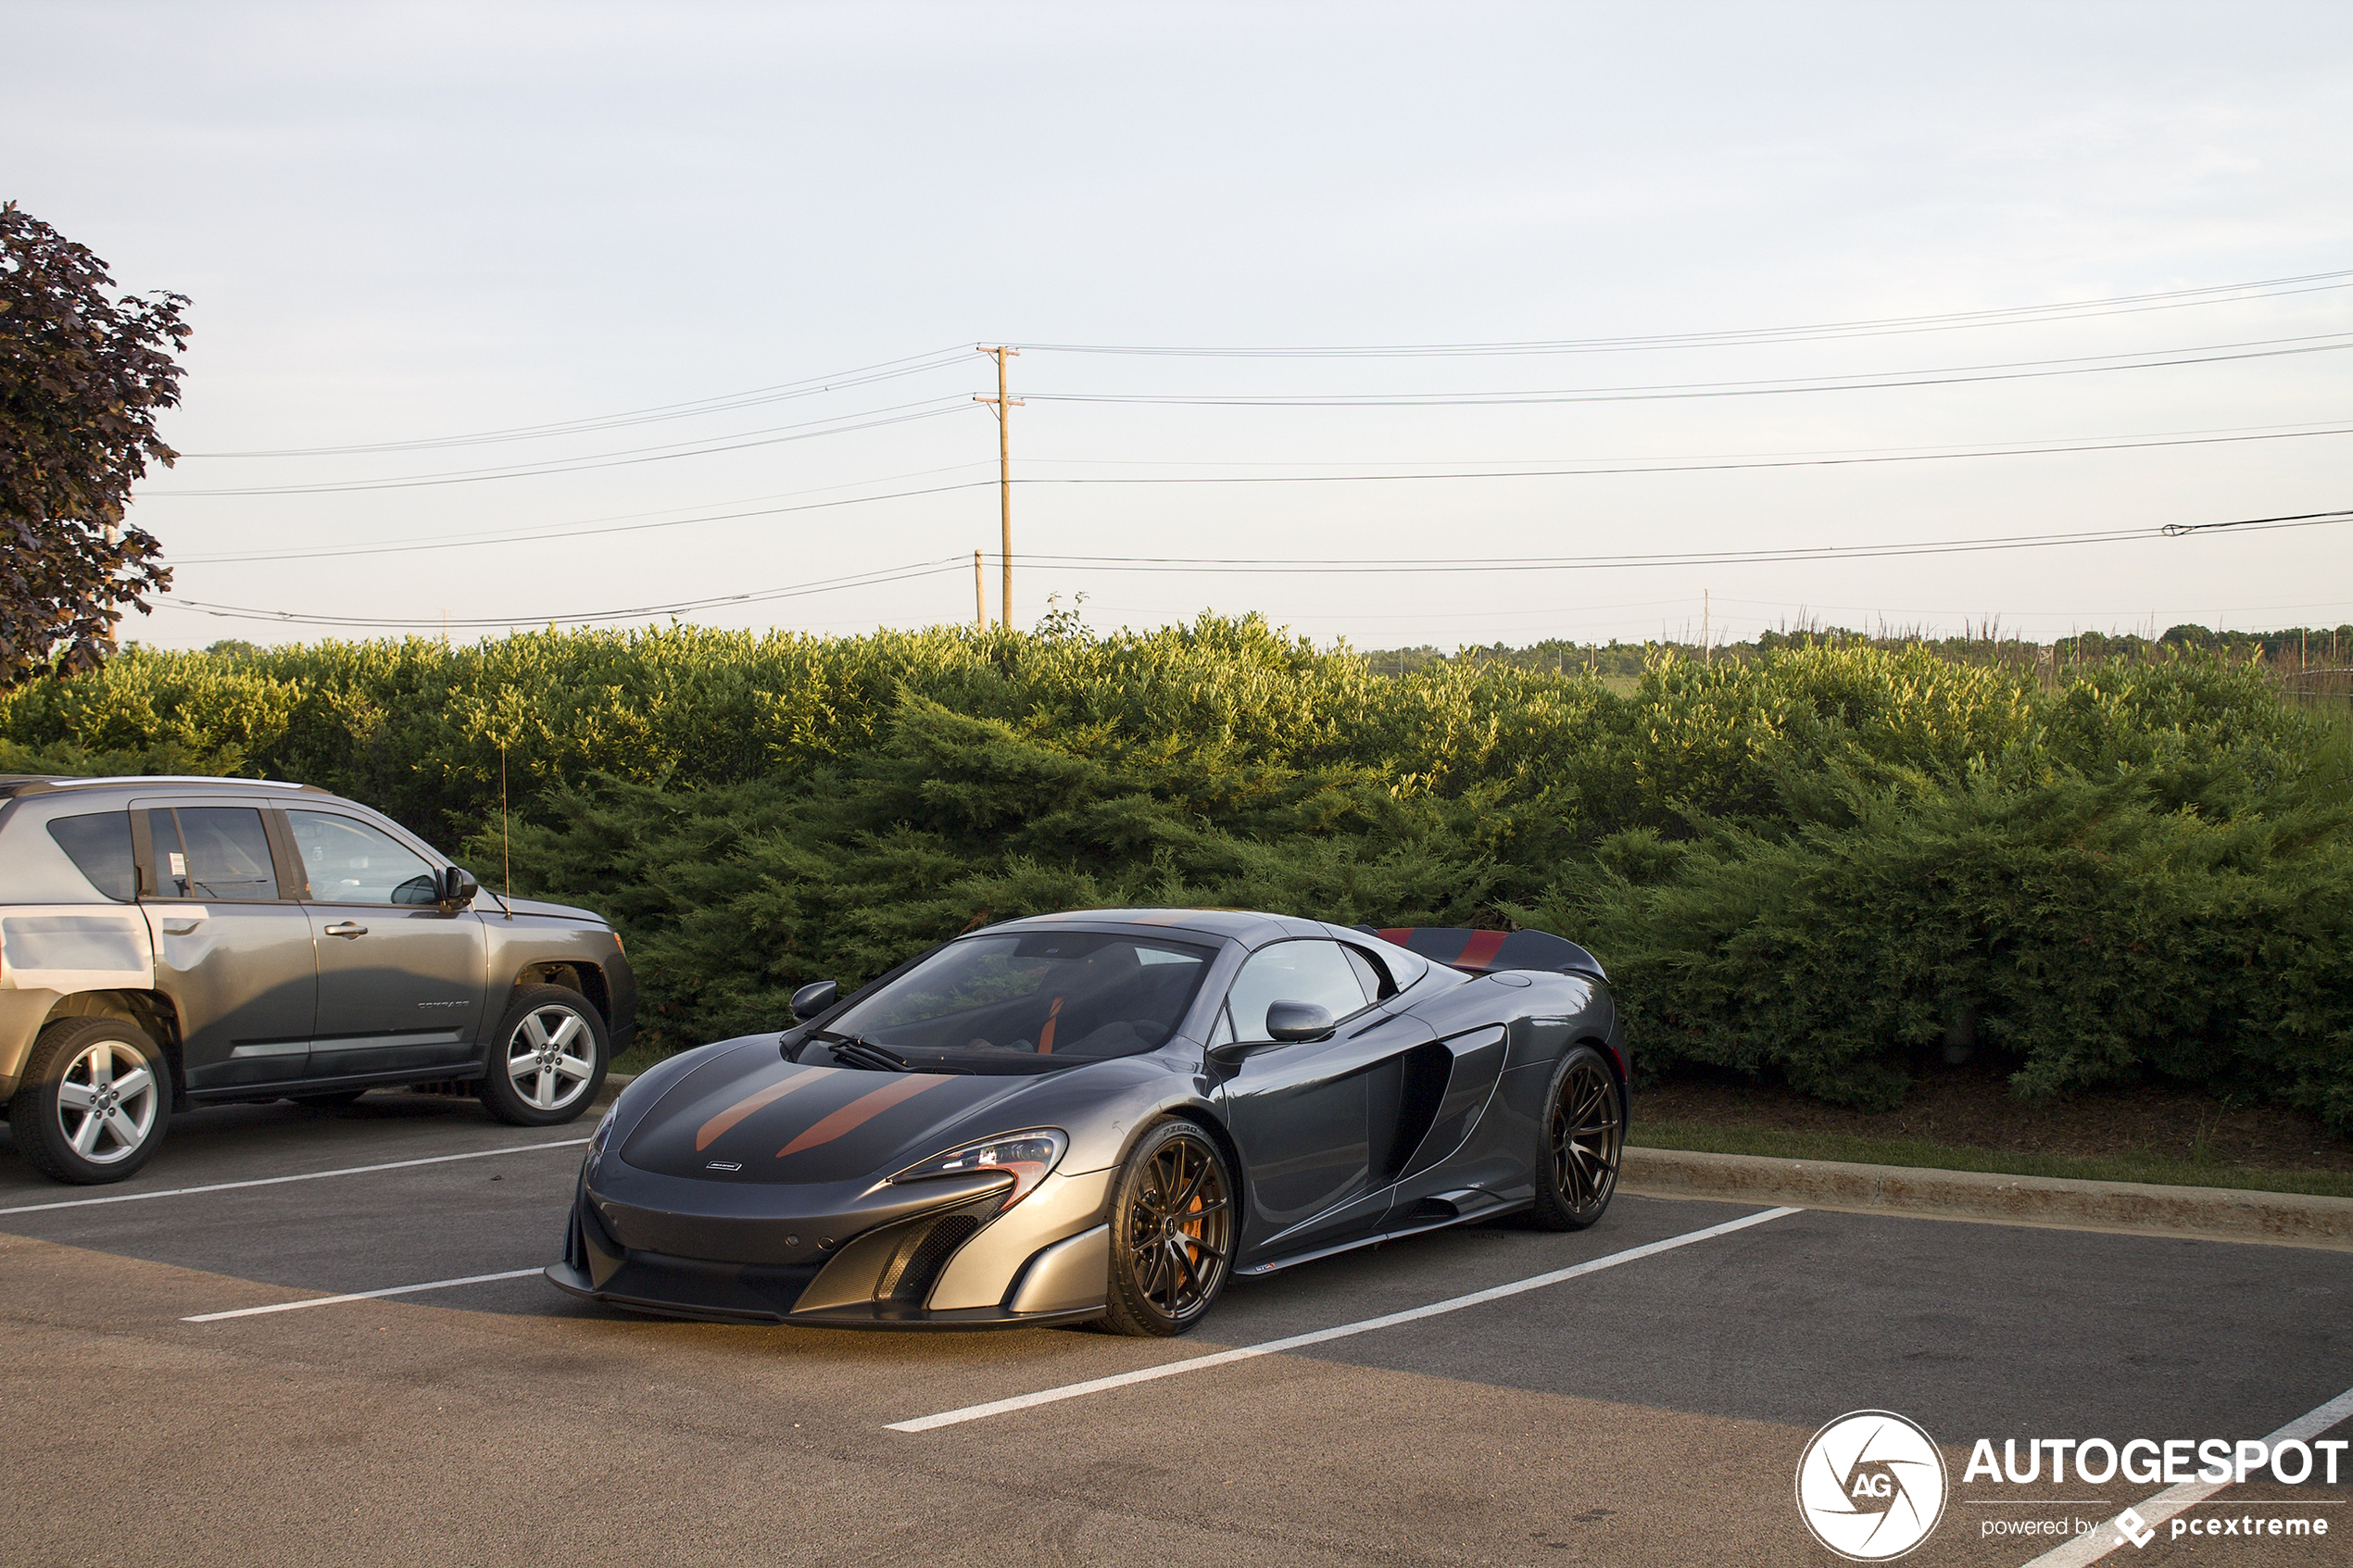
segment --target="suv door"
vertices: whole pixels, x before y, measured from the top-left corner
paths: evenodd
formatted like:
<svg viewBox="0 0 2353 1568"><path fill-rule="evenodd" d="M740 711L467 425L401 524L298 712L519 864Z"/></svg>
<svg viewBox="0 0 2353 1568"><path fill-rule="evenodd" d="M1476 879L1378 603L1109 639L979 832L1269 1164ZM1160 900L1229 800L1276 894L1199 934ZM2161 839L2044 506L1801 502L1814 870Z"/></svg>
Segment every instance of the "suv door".
<svg viewBox="0 0 2353 1568"><path fill-rule="evenodd" d="M314 1022L318 987L310 921L287 886L270 840L264 810L251 804L152 798L129 803L140 900L154 943L157 986L173 999L180 1015L183 1078L191 1094L290 1081L301 1077Z"/></svg>
<svg viewBox="0 0 2353 1568"><path fill-rule="evenodd" d="M288 837L307 883L301 893L318 951L319 1003L306 1075L316 1080L467 1064L475 1059L486 975L486 935L472 909L447 910L436 903L439 868L411 847L353 812L305 807L282 811Z"/></svg>

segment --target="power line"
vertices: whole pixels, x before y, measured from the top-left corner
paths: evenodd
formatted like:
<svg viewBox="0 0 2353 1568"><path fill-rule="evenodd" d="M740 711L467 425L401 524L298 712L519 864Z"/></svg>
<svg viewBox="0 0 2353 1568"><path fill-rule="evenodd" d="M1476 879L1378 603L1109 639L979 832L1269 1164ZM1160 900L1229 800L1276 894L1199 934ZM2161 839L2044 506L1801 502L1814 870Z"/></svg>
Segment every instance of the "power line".
<svg viewBox="0 0 2353 1568"><path fill-rule="evenodd" d="M2317 341L2344 335L2331 333L2170 350L1868 374L1855 378L1806 377L1775 381L1685 383L1487 393L1273 395L1029 393L1031 400L1083 403L1276 408L1290 407L1447 407L1639 401L1878 390L2032 379L2285 357L2353 347L2353 341Z"/></svg>
<svg viewBox="0 0 2353 1568"><path fill-rule="evenodd" d="M1029 467L1312 469L1335 466L1343 459L1032 458L1024 459ZM2023 449L2038 445L2097 442L2155 442L2166 439L2271 433L2302 433L2330 421L2304 420L2242 426L2207 427L2086 436L2045 438L2018 444ZM2000 447L2004 442L1961 443L1941 448L1912 445L1857 448L1813 448L1785 451L1687 454L1653 459L1663 461L1727 461L1760 458L1957 452ZM1634 459L1549 458L1385 459L1365 463L1365 468L1394 469L1488 466L1543 466Z"/></svg>
<svg viewBox="0 0 2353 1568"><path fill-rule="evenodd" d="M2259 434L2152 439L1913 452L1906 454L1773 458L1594 466L1404 472L1195 476L1050 476L1017 479L1014 483L1063 485L1377 483L1390 481L1604 476L1670 472L1714 471L1861 465L2232 444L2353 433L2353 425Z"/></svg>
<svg viewBox="0 0 2353 1568"><path fill-rule="evenodd" d="M182 498L348 493L448 485L607 469L749 449L935 418L961 411L969 406L959 398L942 397L868 412L879 418L852 415L740 433L763 437L755 441L716 436L709 442L635 449L591 458L493 469L447 471L410 477L321 483L149 491L142 495ZM862 422L842 424L844 418Z"/></svg>
<svg viewBox="0 0 2353 1568"><path fill-rule="evenodd" d="M546 543L606 534L635 533L717 521L737 521L952 493L993 484L992 481L974 481L954 484L798 505L600 527L572 528L557 532L386 545L345 546L287 552L262 552L176 558L174 565L255 563L353 556L384 555L511 544Z"/></svg>
<svg viewBox="0 0 2353 1568"><path fill-rule="evenodd" d="M1249 476L1141 476L1014 478L1014 485L1287 483L1563 477L1601 477L1668 472L1725 471L1879 464L2169 447L2353 434L2353 425L2322 429L2204 437L2131 438L2065 445L1816 458L1761 455L1741 459L1543 469L1479 470L1472 471ZM287 551L256 551L173 558L176 565L247 564L469 548L585 538L777 516L979 489L996 481L971 482L827 501L599 526L567 525L503 535L461 535L415 542L323 547Z"/></svg>
<svg viewBox="0 0 2353 1568"><path fill-rule="evenodd" d="M409 440L298 448L182 453L182 459L228 459L319 457L422 450L546 438L688 418L805 397L963 364L960 355L948 349L815 378L714 397L573 420Z"/></svg>
<svg viewBox="0 0 2353 1568"><path fill-rule="evenodd" d="M1281 346L1123 345L1023 343L1021 347L1040 352L1126 356L1224 358L1432 358L1604 353L1889 335L2101 317L2322 292L2353 286L2353 270L2338 270L2294 277L2084 301L1784 327L1544 341L1413 345Z"/></svg>
<svg viewBox="0 0 2353 1568"><path fill-rule="evenodd" d="M1484 573L1501 571L1574 571L1718 565L1747 565L1999 551L2177 537L2225 530L2263 531L2320 526L2353 521L2353 508L2203 523L2076 531L2058 534L1997 536L1863 546L1782 546L1754 550L1465 559L1462 556L1373 561L1361 558L1192 558L1030 555L1024 558L1042 571L1276 574Z"/></svg>
<svg viewBox="0 0 2353 1568"><path fill-rule="evenodd" d="M962 569L961 557L943 561L920 562L805 584L623 608L564 614L473 618L453 620L321 616L220 604L172 596L158 602L167 607L190 609L220 618L370 630L430 629L436 627L487 628L524 625L591 624L774 600L904 582Z"/></svg>
<svg viewBox="0 0 2353 1568"><path fill-rule="evenodd" d="M2034 548L2181 536L2221 531L2309 527L2353 521L2353 508L2311 513L2044 535L1999 536L1861 547L1791 546L1748 551L1536 558L1472 561L1445 557L1369 563L1360 558L1280 558L1031 556L1024 558L1039 569L1053 571L1281 574L1295 573L1484 573L1499 571L1570 571L1674 566L1764 564ZM561 614L443 620L324 616L236 606L171 596L160 604L223 618L366 630L413 630L445 626L469 629L547 624L590 624L729 607L915 580L963 569L962 556L784 587L621 608Z"/></svg>

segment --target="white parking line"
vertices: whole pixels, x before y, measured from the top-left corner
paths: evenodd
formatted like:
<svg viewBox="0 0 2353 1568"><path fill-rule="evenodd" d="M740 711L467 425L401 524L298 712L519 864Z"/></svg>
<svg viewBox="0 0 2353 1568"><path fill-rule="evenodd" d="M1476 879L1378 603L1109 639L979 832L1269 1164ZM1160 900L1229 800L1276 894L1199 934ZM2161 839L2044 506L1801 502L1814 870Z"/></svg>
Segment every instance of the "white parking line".
<svg viewBox="0 0 2353 1568"><path fill-rule="evenodd" d="M2082 1568L2127 1543L2118 1524L2121 1512L2089 1534L2080 1535L2028 1562L2022 1568ZM2348 1390L2291 1422L2261 1439L2269 1449L2289 1440L2307 1441L2353 1416L2353 1388ZM2146 1526L2155 1526L2214 1495L2231 1483L2193 1482L2178 1485L2132 1508Z"/></svg>
<svg viewBox="0 0 2353 1568"><path fill-rule="evenodd" d="M328 1296L183 1317L182 1323L202 1323L367 1300L477 1284L509 1280L543 1273L541 1266L360 1292Z"/></svg>
<svg viewBox="0 0 2353 1568"><path fill-rule="evenodd" d="M1547 1286L1717 1237L1801 1211L1798 1208L1779 1207L1535 1276L1416 1308L1334 1327L891 1424L886 1430L919 1433L1187 1373L1304 1348L1469 1308Z"/></svg>
<svg viewBox="0 0 2353 1568"><path fill-rule="evenodd" d="M0 1208L0 1217L96 1205L114 1204L367 1173L504 1155L576 1147L589 1141L588 1135L571 1139L266 1178L262 1178Z"/></svg>

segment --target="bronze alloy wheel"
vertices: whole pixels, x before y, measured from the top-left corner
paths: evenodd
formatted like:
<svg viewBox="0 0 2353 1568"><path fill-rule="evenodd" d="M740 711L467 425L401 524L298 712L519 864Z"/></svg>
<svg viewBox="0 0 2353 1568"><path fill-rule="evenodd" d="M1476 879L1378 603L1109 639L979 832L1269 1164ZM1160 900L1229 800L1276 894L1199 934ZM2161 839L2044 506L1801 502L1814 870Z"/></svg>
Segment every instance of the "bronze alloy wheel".
<svg viewBox="0 0 2353 1568"><path fill-rule="evenodd" d="M1206 1134L1190 1123L1173 1120L1149 1131L1130 1156L1114 1199L1108 1323L1117 1333L1161 1336L1185 1332L1207 1311L1227 1279L1234 1233L1232 1188L1225 1158Z"/></svg>
<svg viewBox="0 0 2353 1568"><path fill-rule="evenodd" d="M1539 1177L1534 1216L1544 1228L1566 1230L1588 1227L1601 1217L1614 1193L1623 1150L1625 1127L1621 1098L1616 1078L1597 1050L1588 1045L1573 1047L1555 1073L1543 1131L1544 1144L1538 1169L1550 1176L1549 1185Z"/></svg>

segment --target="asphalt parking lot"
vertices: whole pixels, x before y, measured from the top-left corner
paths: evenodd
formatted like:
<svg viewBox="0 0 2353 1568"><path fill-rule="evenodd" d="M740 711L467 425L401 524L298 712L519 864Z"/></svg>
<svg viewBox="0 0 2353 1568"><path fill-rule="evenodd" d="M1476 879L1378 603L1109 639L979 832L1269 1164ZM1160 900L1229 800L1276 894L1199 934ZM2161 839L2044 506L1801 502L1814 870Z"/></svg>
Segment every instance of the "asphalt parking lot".
<svg viewBox="0 0 2353 1568"><path fill-rule="evenodd" d="M1944 1522L1906 1562L2024 1563L2054 1543L1985 1533L1987 1520L2103 1519L2161 1487L1965 1482L1974 1437L2259 1437L2353 1389L2353 1253L1621 1197L1601 1226L1566 1236L1495 1223L1423 1237L1236 1285L1194 1336L1152 1343L1076 1330L914 1335L706 1325L633 1319L573 1300L530 1273L555 1254L587 1123L539 1132L496 1124L470 1102L387 1095L334 1115L284 1104L186 1114L154 1163L120 1187L71 1189L44 1182L0 1139L0 1311L8 1328L6 1563L1553 1563L1835 1562L1804 1530L1792 1498L1795 1461L1816 1427L1857 1408L1898 1411L1938 1438L1953 1479ZM2282 1563L2353 1562L2353 1451L2334 1485L2280 1486L2259 1473L2183 1515L2329 1518L2327 1537L2158 1537L2102 1562ZM1428 1307L1588 1262L1606 1267L1489 1300L1296 1347L926 1427L926 1419ZM476 1283L260 1313L251 1309L462 1279ZM1622 1253L1751 1221L1631 1260Z"/></svg>

